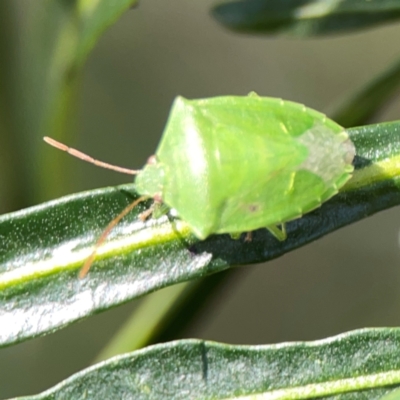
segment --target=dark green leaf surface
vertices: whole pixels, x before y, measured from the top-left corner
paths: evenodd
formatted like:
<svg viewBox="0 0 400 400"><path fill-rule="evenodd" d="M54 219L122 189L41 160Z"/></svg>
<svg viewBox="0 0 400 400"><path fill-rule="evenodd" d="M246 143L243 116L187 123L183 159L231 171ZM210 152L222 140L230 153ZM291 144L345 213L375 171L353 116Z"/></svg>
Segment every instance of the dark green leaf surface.
<svg viewBox="0 0 400 400"><path fill-rule="evenodd" d="M339 394L341 399L377 399L400 384L400 329L368 329L356 331L320 341L291 343L265 346L233 346L197 340L186 340L157 345L129 354L117 357L78 373L41 395L22 398L26 400L84 399L192 399L272 400L287 399L337 398Z"/></svg>
<svg viewBox="0 0 400 400"><path fill-rule="evenodd" d="M213 14L216 19L228 28L239 31L263 34L282 34L303 37L343 33L368 28L398 20L400 16L400 3L396 0L344 0L338 1L316 0L238 0L224 2L213 9Z"/></svg>
<svg viewBox="0 0 400 400"><path fill-rule="evenodd" d="M400 203L399 157L400 153L400 122L395 122L350 129L349 132L357 150L355 175L338 195L315 211L287 225L288 239L280 243L264 229L254 232L252 241L233 240L227 235L213 236L201 242L192 236L184 222L168 216L142 223L136 217L149 203L137 207L113 232L106 244L99 249L99 256L88 276L82 280L77 278L78 271L91 252L94 243L109 221L137 196L132 185L101 189L72 196L0 217L0 344L4 346L54 330L79 319L169 285L198 278L236 265L261 262L272 259L312 241L334 230Z"/></svg>

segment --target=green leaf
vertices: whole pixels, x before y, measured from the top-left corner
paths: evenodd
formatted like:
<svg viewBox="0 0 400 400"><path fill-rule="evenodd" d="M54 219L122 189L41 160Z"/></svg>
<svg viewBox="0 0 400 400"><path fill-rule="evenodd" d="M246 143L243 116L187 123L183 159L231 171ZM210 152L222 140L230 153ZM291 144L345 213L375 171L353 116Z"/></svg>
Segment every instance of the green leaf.
<svg viewBox="0 0 400 400"><path fill-rule="evenodd" d="M282 34L301 37L317 36L342 33L368 28L398 20L400 16L400 3L396 0L377 0L373 1L357 0L343 0L339 1L315 0L238 0L225 2L216 6L213 10L213 16L221 23L232 30L262 34Z"/></svg>
<svg viewBox="0 0 400 400"><path fill-rule="evenodd" d="M205 276L241 264L257 263L275 258L339 228L400 203L399 157L400 153L400 122L394 122L350 129L349 133L356 146L356 173L340 193L317 210L287 224L288 239L280 243L264 229L254 232L252 241L232 240L229 235L217 235L200 242L191 234L186 224L169 216L143 223L137 217L151 203L141 204L115 229L106 244L99 249L98 258L86 279L80 281L76 275L90 253L96 240L110 220L137 197L133 184L81 193L0 217L0 344L4 346L57 329L82 318L167 286Z"/></svg>
<svg viewBox="0 0 400 400"><path fill-rule="evenodd" d="M118 398L135 399L219 399L252 400L283 399L288 400L326 398L340 395L340 399L377 399L400 384L400 329L365 329L314 342L301 342L262 346L234 346L198 340L184 340L157 345L129 354L117 357L80 372L40 395L22 398L26 400L75 399L114 399Z"/></svg>

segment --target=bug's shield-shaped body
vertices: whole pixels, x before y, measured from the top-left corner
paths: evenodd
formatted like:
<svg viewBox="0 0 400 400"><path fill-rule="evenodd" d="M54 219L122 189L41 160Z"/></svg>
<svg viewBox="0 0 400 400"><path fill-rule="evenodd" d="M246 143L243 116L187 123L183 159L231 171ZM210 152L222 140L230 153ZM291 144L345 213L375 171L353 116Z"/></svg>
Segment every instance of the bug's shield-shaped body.
<svg viewBox="0 0 400 400"><path fill-rule="evenodd" d="M179 96L175 101L162 139L155 155L155 162L147 164L136 180L139 193L152 196L159 195L167 205L175 209L181 218L188 223L195 235L202 239L213 233L240 233L284 223L300 216L318 207L337 192L349 179L353 170L352 162L355 152L354 147L343 128L322 114L299 104L278 99L253 96L243 97L227 96L201 100L187 100Z"/></svg>

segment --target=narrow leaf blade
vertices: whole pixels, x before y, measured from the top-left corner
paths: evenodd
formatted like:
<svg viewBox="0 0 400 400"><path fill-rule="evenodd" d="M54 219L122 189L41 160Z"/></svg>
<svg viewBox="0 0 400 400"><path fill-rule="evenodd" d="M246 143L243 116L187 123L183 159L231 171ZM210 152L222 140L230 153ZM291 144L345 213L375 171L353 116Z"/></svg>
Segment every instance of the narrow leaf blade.
<svg viewBox="0 0 400 400"><path fill-rule="evenodd" d="M76 275L90 253L97 238L110 220L137 196L133 184L78 194L5 216L0 219L0 345L7 345L55 330L72 322L167 286L194 279L227 269L231 266L267 261L308 243L334 230L400 203L399 157L400 153L400 122L394 122L350 129L349 133L357 148L356 173L339 194L316 210L287 225L288 239L280 243L264 229L256 231L251 242L233 240L227 235L212 236L204 241L199 241L192 235L184 222L166 217L141 223L137 216L150 204L141 204L116 229L105 245L99 249L99 256L86 279L80 281Z"/></svg>
<svg viewBox="0 0 400 400"><path fill-rule="evenodd" d="M197 340L185 340L156 345L133 353L117 357L80 372L40 395L22 398L26 400L48 400L57 398L76 399L120 398L133 399L233 399L237 400L296 399L309 399L341 395L340 399L377 399L400 384L400 329L365 329L314 342L301 342L262 346L235 346Z"/></svg>
<svg viewBox="0 0 400 400"><path fill-rule="evenodd" d="M220 3L213 10L213 16L222 24L235 31L263 34L279 34L302 37L318 36L343 33L372 27L390 22L397 21L400 17L400 4L394 0L367 1L361 0L348 0L336 1L316 0L312 1L298 0L237 0Z"/></svg>

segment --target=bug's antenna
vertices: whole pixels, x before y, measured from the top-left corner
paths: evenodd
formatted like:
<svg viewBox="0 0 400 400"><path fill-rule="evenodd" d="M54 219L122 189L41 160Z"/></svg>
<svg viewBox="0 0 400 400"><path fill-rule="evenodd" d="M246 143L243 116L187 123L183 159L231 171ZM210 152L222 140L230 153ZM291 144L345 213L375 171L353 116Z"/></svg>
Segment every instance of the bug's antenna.
<svg viewBox="0 0 400 400"><path fill-rule="evenodd" d="M125 168L117 166L97 160L88 155L81 152L75 149L61 143L49 137L45 136L43 140L50 145L58 149L66 152L73 156L82 160L93 164L100 167L116 171L122 173L133 175L137 175L139 171Z"/></svg>
<svg viewBox="0 0 400 400"><path fill-rule="evenodd" d="M107 238L110 233L117 224L133 209L141 202L149 198L148 196L141 196L130 204L117 216L110 222L101 235L96 243L93 251L89 257L86 260L84 264L79 273L79 278L82 279L86 276L96 256L98 248L102 245Z"/></svg>

